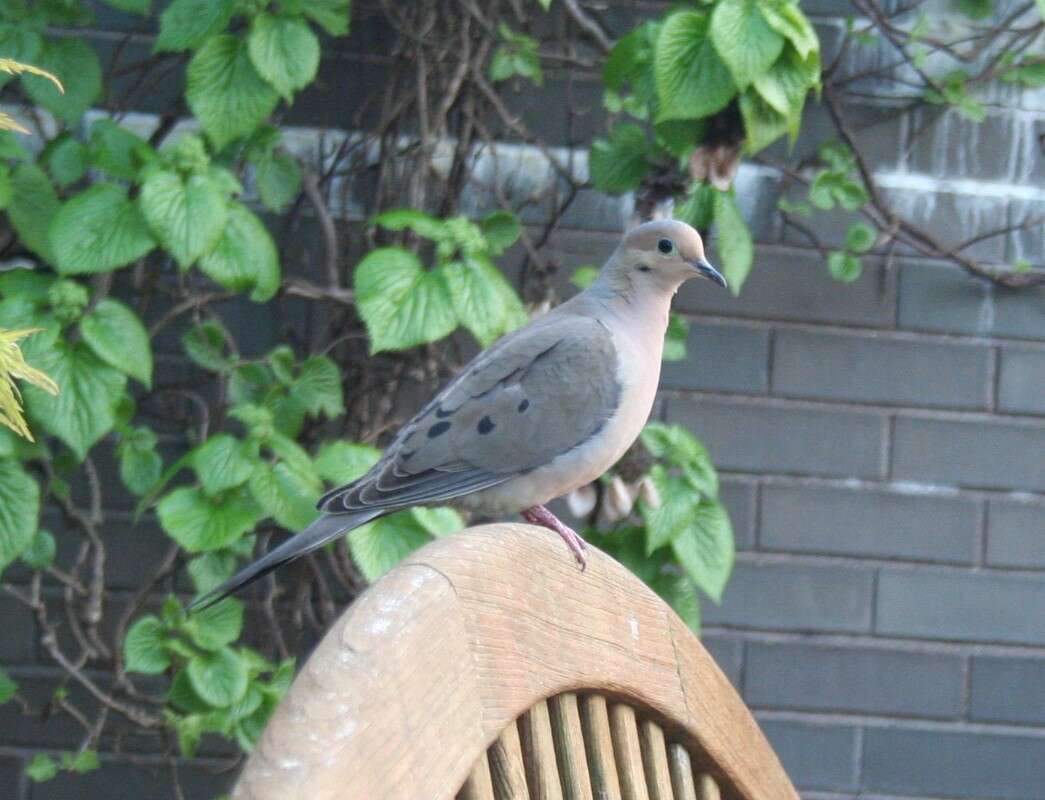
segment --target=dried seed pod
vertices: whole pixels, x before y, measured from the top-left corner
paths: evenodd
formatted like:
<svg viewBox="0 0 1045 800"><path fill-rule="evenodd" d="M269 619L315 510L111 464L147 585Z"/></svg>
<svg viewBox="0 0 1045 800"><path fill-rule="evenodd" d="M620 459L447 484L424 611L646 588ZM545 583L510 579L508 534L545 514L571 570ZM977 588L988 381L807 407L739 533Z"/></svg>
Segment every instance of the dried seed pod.
<svg viewBox="0 0 1045 800"><path fill-rule="evenodd" d="M648 506L655 509L660 507L662 501L659 492L655 483L650 476L647 475L640 480L637 485L638 497Z"/></svg>
<svg viewBox="0 0 1045 800"><path fill-rule="evenodd" d="M570 492L566 496L566 502L571 514L577 518L584 518L594 509L597 499L597 492L594 483L589 483Z"/></svg>
<svg viewBox="0 0 1045 800"><path fill-rule="evenodd" d="M620 476L614 476L607 486L600 512L601 518L606 522L612 524L628 516L634 504L636 495Z"/></svg>

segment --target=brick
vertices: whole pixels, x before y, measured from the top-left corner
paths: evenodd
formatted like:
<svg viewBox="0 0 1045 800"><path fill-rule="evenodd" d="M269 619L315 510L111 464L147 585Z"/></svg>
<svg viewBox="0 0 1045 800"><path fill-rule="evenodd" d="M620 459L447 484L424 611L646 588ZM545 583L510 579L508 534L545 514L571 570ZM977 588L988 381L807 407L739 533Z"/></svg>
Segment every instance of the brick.
<svg viewBox="0 0 1045 800"><path fill-rule="evenodd" d="M686 426L705 442L719 469L758 472L765 471L847 477L882 477L881 442L885 434L883 417L874 413L798 408L670 396L667 401L667 420Z"/></svg>
<svg viewBox="0 0 1045 800"><path fill-rule="evenodd" d="M974 656L971 662L971 686L970 719L995 722L1045 725L1045 659Z"/></svg>
<svg viewBox="0 0 1045 800"><path fill-rule="evenodd" d="M1041 789L1045 784L1045 761L1042 757L1045 738L1027 736L878 728L865 730L862 789L908 795L924 795L969 798L999 798L1021 800L1041 796Z"/></svg>
<svg viewBox="0 0 1045 800"><path fill-rule="evenodd" d="M754 707L932 717L957 717L963 712L964 669L961 657L882 648L817 646L805 642L774 644L753 642L748 644L745 671L745 700Z"/></svg>
<svg viewBox="0 0 1045 800"><path fill-rule="evenodd" d="M775 334L772 393L787 396L879 403L956 408L987 408L989 348L978 345L965 345L880 338L857 334L827 334L780 330Z"/></svg>
<svg viewBox="0 0 1045 800"><path fill-rule="evenodd" d="M885 569L880 573L876 604L876 632L882 634L933 639L1014 643L1045 646L1045 594L1041 578L1018 575L954 571Z"/></svg>
<svg viewBox="0 0 1045 800"><path fill-rule="evenodd" d="M1038 569L1045 569L1045 509L1042 505L1010 503L993 501L989 504L988 517L987 562L994 565Z"/></svg>
<svg viewBox="0 0 1045 800"><path fill-rule="evenodd" d="M874 257L865 258L863 275L853 283L845 284L832 279L822 258L814 252L791 247L763 246L758 248L753 269L738 298L703 281L688 281L680 291L676 303L677 309L690 313L705 313L764 319L776 319L883 327L892 325L895 312L895 286L892 274Z"/></svg>
<svg viewBox="0 0 1045 800"><path fill-rule="evenodd" d="M1019 290L1008 290L990 285L969 275L958 267L941 264L907 263L899 273L899 325L906 329L1020 338L1045 339L1045 286Z"/></svg>
<svg viewBox="0 0 1045 800"><path fill-rule="evenodd" d="M727 509L733 528L734 538L737 549L746 550L753 549L755 543L754 520L754 499L755 489L752 484L738 481L731 481L727 479L720 483L719 498Z"/></svg>
<svg viewBox="0 0 1045 800"><path fill-rule="evenodd" d="M973 487L1038 491L1045 490L1045 460L1040 456L1045 450L1045 425L1004 421L992 422L939 420L898 416L895 422L892 473L897 479Z"/></svg>
<svg viewBox="0 0 1045 800"><path fill-rule="evenodd" d="M998 407L1001 411L1045 415L1045 351L1005 347L1000 352Z"/></svg>
<svg viewBox="0 0 1045 800"><path fill-rule="evenodd" d="M44 783L32 784L30 800L82 800L86 798L105 798L109 800L139 800L146 797L155 798L170 796L171 780L170 766L164 762L151 765L142 763L132 764L103 757L101 769L81 775L63 772L53 779ZM184 797L195 798L215 797L229 791L237 774L227 767L220 769L191 762L180 761L178 765L178 779Z"/></svg>
<svg viewBox="0 0 1045 800"><path fill-rule="evenodd" d="M1034 131L1028 130L1022 119L1009 114L988 114L982 122L975 122L965 117L956 109L936 106L918 108L910 116L910 130L918 134L908 150L908 171L939 177L973 179L1016 183L1020 176L1021 166L1019 158L998 158L996 154L1015 152L1022 149L1024 136L1028 136Z"/></svg>
<svg viewBox="0 0 1045 800"><path fill-rule="evenodd" d="M857 728L850 726L817 724L775 720L760 720L759 724L779 758L787 774L798 789L843 790L858 788L855 772L857 741Z"/></svg>
<svg viewBox="0 0 1045 800"><path fill-rule="evenodd" d="M740 639L709 635L701 636L701 642L711 655L719 667L735 687L739 687L743 652L743 645Z"/></svg>
<svg viewBox="0 0 1045 800"><path fill-rule="evenodd" d="M905 494L896 492L816 486L767 486L762 487L760 545L762 549L961 563L973 563L979 554L979 522L978 503L964 498Z"/></svg>
<svg viewBox="0 0 1045 800"><path fill-rule="evenodd" d="M1015 198L1010 202L1009 223L1014 229L1008 236L1009 260L1013 264L1020 260L1026 260L1033 266L1040 268L1045 266L1045 222L1045 201L1032 199ZM1036 169L1033 170L1034 176L1028 179L1028 185L1041 186L1045 178L1045 171L1040 154L1040 145L1037 145L1030 156L1035 159ZM1034 136L1045 136L1045 129Z"/></svg>
<svg viewBox="0 0 1045 800"><path fill-rule="evenodd" d="M36 747L75 747L83 735L83 728L66 713L48 714L46 710L56 688L62 684L58 669L49 675L38 668L30 672L23 670L8 670L9 676L19 684L19 696L28 703L30 713L24 713L19 703L11 702L0 704L0 730L2 734L2 744L6 746L21 745ZM65 681L69 689L69 700L90 719L98 712L98 704L73 682Z"/></svg>
<svg viewBox="0 0 1045 800"><path fill-rule="evenodd" d="M13 800L24 797L26 780L23 776L24 765L22 760L12 756L0 756L0 787L5 787L6 796Z"/></svg>
<svg viewBox="0 0 1045 800"><path fill-rule="evenodd" d="M664 362L662 368L661 385L666 388L756 394L765 394L768 384L769 331L763 329L737 325L710 324L694 321L690 327L687 343L687 357L684 361Z"/></svg>
<svg viewBox="0 0 1045 800"><path fill-rule="evenodd" d="M974 237L1003 227L999 221L1007 219L1009 198L987 194L968 194L922 188L925 183L923 176L914 176L912 180L901 176L880 189L883 198L901 219L916 220L920 228L929 232L945 251L949 249L960 250L963 255L989 263L1002 263L1006 256L1004 236L990 236L965 247L965 243Z"/></svg>
<svg viewBox="0 0 1045 800"><path fill-rule="evenodd" d="M3 634L0 638L0 664L25 664L34 660L36 627L32 612L8 593L2 592L0 596L0 620L3 620Z"/></svg>
<svg viewBox="0 0 1045 800"><path fill-rule="evenodd" d="M837 566L814 566L776 563L738 562L735 567L720 606L707 602L702 608L703 619L707 625L749 628L807 631L867 632L870 628L870 609L872 593L872 572L863 569Z"/></svg>

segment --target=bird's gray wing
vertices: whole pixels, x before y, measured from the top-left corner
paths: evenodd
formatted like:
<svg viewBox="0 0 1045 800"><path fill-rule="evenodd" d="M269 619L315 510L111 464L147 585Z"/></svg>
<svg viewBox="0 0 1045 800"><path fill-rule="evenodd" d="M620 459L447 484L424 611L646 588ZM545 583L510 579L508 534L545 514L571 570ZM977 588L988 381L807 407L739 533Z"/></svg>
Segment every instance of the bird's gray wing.
<svg viewBox="0 0 1045 800"><path fill-rule="evenodd" d="M620 388L617 379L617 355L609 330L593 317L554 313L503 339L475 359L416 416L403 427L378 464L357 482L331 491L319 501L319 509L331 513L355 513L371 509L390 509L444 501L498 484L544 464L584 442L599 431L619 406Z"/></svg>

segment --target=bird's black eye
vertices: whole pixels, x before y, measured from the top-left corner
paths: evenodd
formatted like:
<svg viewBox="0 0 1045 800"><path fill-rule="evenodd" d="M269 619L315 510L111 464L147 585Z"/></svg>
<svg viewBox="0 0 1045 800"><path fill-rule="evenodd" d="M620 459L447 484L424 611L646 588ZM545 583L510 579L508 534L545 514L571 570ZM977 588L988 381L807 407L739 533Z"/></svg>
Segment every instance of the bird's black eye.
<svg viewBox="0 0 1045 800"><path fill-rule="evenodd" d="M670 239L664 238L659 240L657 246L660 252L664 254L671 254L674 250L674 243Z"/></svg>

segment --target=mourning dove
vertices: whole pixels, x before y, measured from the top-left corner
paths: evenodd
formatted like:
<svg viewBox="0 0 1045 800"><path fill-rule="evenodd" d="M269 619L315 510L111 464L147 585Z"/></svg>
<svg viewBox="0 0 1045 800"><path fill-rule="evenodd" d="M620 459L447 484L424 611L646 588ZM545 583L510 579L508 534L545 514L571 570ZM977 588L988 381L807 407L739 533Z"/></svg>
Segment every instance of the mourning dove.
<svg viewBox="0 0 1045 800"><path fill-rule="evenodd" d="M557 531L583 567L585 546L581 537L547 510L544 504L594 480L614 464L638 437L650 414L658 384L671 299L684 281L701 275L724 287L727 281L706 260L700 235L680 221L658 220L629 231L588 289L485 349L397 433L377 464L360 479L325 494L317 505L323 516L196 602L198 606L213 603L272 570L318 548L339 535L390 512L414 506L450 504L492 516L520 512L525 520Z"/></svg>

